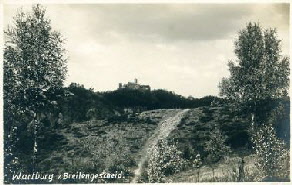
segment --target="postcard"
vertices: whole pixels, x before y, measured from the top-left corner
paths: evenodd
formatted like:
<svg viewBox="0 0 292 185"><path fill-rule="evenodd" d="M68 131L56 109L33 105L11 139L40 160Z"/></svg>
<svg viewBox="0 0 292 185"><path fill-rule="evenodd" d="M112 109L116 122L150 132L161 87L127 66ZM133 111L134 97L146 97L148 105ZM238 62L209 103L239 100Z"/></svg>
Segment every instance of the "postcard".
<svg viewBox="0 0 292 185"><path fill-rule="evenodd" d="M290 2L248 2L152 1L61 1L2 1L3 55L3 146L4 171L3 178L5 184L40 184L143 183L163 183L290 182L290 96L289 92L290 76L290 34Z"/></svg>

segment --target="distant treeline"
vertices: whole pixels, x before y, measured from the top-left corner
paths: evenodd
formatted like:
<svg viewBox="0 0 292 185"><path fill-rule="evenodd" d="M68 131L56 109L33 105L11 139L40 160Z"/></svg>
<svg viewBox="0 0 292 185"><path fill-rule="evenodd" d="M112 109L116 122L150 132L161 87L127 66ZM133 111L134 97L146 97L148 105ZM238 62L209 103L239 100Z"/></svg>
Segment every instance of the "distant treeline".
<svg viewBox="0 0 292 185"><path fill-rule="evenodd" d="M183 96L175 94L174 92L163 90L162 89L149 91L145 90L137 90L125 88L113 91L101 92L96 92L92 89L87 89L82 85L73 83L64 89L67 95L62 101L60 105L63 113L65 117L64 118L68 122L77 121L75 122L86 121L92 119L102 119L118 115L123 114L125 109L130 109L135 112L135 111L139 111L155 109L163 109L186 108L195 108L203 106L210 106L212 102L220 103L224 100L215 96L206 96L202 98L193 98L191 97L187 98Z"/></svg>
<svg viewBox="0 0 292 185"><path fill-rule="evenodd" d="M151 91L146 91L136 90L124 88L125 89L120 89L113 91L103 93L104 98L106 99L114 105L120 107L140 107L138 106L144 107L147 109L161 109L184 108L194 108L204 106L208 106L214 101L220 101L223 99L213 96L206 96L202 98L185 98L184 96L178 95L173 92L160 89Z"/></svg>

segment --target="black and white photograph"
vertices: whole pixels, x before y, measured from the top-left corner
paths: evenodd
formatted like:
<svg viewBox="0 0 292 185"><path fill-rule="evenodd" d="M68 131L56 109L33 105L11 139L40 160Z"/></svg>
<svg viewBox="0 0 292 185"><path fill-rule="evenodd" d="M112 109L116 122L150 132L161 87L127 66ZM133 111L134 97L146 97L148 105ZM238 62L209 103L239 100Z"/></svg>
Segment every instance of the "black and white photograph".
<svg viewBox="0 0 292 185"><path fill-rule="evenodd" d="M72 2L63 0L58 1L12 1L4 0L1 4L2 15L3 57L2 67L3 73L3 140L3 184L77 184L130 183L166 183L263 182L271 184L279 182L290 182L290 33L290 1L248 2L193 1L181 2L170 1L156 2L140 1L136 2L116 1L110 3L98 1L85 2L79 1Z"/></svg>

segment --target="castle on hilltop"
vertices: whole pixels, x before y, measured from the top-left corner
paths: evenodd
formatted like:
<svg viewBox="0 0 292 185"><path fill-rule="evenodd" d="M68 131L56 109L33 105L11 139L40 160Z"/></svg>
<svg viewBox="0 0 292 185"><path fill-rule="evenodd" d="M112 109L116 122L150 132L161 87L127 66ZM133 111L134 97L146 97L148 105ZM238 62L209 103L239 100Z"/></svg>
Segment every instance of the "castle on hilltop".
<svg viewBox="0 0 292 185"><path fill-rule="evenodd" d="M129 82L126 84L119 83L119 85L118 89L128 88L128 89L143 90L149 90L149 91L151 90L149 85L142 85L138 83L138 79L134 79L134 82Z"/></svg>

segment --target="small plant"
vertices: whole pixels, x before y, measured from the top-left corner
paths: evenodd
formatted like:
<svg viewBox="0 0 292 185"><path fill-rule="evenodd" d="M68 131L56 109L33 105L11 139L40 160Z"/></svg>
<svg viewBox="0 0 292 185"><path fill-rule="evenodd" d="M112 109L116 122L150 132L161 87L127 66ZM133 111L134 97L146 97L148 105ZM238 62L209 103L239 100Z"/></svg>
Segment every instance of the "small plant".
<svg viewBox="0 0 292 185"><path fill-rule="evenodd" d="M285 149L285 143L281 140L277 138L274 128L271 124L267 124L262 126L253 134L251 139L253 144L253 148L255 151L257 157L257 161L256 166L263 172L264 177L284 178L289 178L289 150Z"/></svg>
<svg viewBox="0 0 292 185"><path fill-rule="evenodd" d="M230 147L225 144L226 138L226 136L222 134L221 130L217 127L215 125L215 127L211 132L209 138L210 139L206 142L206 146L205 150L208 154L207 159L210 163L215 163L219 161L222 158L230 153Z"/></svg>
<svg viewBox="0 0 292 185"><path fill-rule="evenodd" d="M89 120L95 120L98 116L98 110L96 108L92 108L88 110L86 114L86 118Z"/></svg>
<svg viewBox="0 0 292 185"><path fill-rule="evenodd" d="M198 183L200 180L199 176L200 178L200 169L199 168L201 167L202 163L201 157L199 153L195 156L195 157L193 161L192 162L192 167L195 169L197 169L197 179Z"/></svg>
<svg viewBox="0 0 292 185"><path fill-rule="evenodd" d="M222 134L221 130L215 125L214 129L211 131L209 140L206 142L206 146L205 150L208 154L206 159L207 163L211 166L213 174L213 180L215 181L214 167L213 165L225 156L229 154L230 152L230 147L225 144L226 136Z"/></svg>
<svg viewBox="0 0 292 185"><path fill-rule="evenodd" d="M148 161L148 165L146 171L147 171L148 179L149 182L166 182L166 176L171 175L180 171L183 169L185 162L182 157L182 152L179 151L174 144L169 144L168 141L164 140L160 140L157 145L154 146L150 149L152 154L149 159Z"/></svg>

